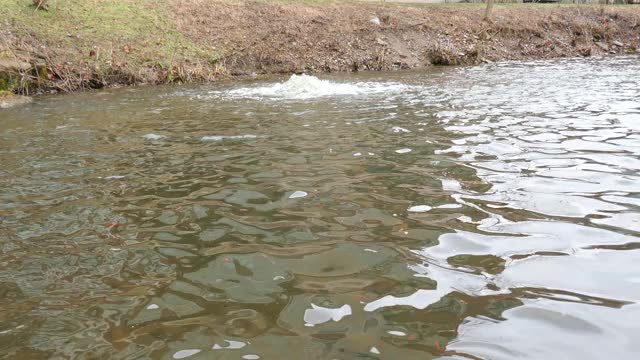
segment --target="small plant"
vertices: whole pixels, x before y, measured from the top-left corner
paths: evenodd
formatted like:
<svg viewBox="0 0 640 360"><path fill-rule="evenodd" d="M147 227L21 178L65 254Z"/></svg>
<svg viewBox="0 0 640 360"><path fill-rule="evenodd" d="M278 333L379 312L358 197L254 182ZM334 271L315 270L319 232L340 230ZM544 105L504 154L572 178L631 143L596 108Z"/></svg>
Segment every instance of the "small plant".
<svg viewBox="0 0 640 360"><path fill-rule="evenodd" d="M33 0L32 3L36 10L48 10L49 6L48 4L48 0Z"/></svg>

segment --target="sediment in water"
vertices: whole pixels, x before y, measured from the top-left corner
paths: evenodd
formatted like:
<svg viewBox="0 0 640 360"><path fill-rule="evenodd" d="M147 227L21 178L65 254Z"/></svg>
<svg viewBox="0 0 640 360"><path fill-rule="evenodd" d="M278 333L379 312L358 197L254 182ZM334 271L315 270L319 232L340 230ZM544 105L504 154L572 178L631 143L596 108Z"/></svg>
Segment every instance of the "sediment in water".
<svg viewBox="0 0 640 360"><path fill-rule="evenodd" d="M15 75L0 74L8 79L5 90L24 92L52 89L62 91L130 84L208 81L227 77L290 73L408 69L436 65L463 65L504 60L518 60L636 53L640 43L640 6L560 6L524 5L496 7L493 23L482 22L483 6L433 6L322 2L289 3L186 0L171 0L167 2L104 1L97 3L72 0L54 3L47 12L35 11L25 4L11 0L0 0L0 7L6 9L7 18L1 35L8 40L0 44L0 58L28 65L17 82Z"/></svg>

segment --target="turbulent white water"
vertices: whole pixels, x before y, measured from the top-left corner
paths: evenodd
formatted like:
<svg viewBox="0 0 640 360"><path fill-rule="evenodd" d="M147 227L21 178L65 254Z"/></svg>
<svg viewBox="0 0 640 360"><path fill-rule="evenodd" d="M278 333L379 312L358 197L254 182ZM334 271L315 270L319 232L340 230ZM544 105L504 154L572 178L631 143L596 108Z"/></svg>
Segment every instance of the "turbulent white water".
<svg viewBox="0 0 640 360"><path fill-rule="evenodd" d="M308 75L297 75L293 74L287 81L258 86L245 87L228 90L218 91L211 91L208 94L214 97L221 98L241 98L266 100L270 99L281 100L303 100L328 97L361 96L365 96L394 93L399 93L411 89L412 86L395 82L359 82L343 83L327 80L322 80L317 77Z"/></svg>

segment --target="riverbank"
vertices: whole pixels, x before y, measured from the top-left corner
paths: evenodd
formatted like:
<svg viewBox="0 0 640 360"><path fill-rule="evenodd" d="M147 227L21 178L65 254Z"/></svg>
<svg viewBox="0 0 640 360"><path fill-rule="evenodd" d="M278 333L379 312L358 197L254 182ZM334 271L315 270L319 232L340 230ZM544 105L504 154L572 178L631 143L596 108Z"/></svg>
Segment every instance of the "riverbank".
<svg viewBox="0 0 640 360"><path fill-rule="evenodd" d="M7 91L0 91L0 109L5 109L26 104L32 102L32 98L28 96L16 95L11 92Z"/></svg>
<svg viewBox="0 0 640 360"><path fill-rule="evenodd" d="M474 64L497 61L635 53L640 45L640 6L564 6L526 5L496 6L493 24L482 21L483 8L482 4L461 6L313 1L298 3L269 1L257 2L194 0L92 1L73 0L52 2L46 12L29 6L30 0L0 0L0 8L7 9L2 24L0 47L0 89L23 93L46 91L68 91L121 85L208 81L235 76L253 76L288 73L408 69L436 65Z"/></svg>

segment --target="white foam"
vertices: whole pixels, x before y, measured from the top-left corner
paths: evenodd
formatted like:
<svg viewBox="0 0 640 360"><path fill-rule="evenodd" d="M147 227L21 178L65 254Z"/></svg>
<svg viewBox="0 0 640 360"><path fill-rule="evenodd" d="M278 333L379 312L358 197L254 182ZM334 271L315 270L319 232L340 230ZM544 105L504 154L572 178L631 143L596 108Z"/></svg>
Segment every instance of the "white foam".
<svg viewBox="0 0 640 360"><path fill-rule="evenodd" d="M380 351L375 347L371 347L369 351L374 354L380 354Z"/></svg>
<svg viewBox="0 0 640 360"><path fill-rule="evenodd" d="M411 131L407 129L401 127L395 126L391 128L394 133L410 133Z"/></svg>
<svg viewBox="0 0 640 360"><path fill-rule="evenodd" d="M392 331L387 331L388 334L396 336L406 336L406 333L405 333L401 331L390 330Z"/></svg>
<svg viewBox="0 0 640 360"><path fill-rule="evenodd" d="M255 360L260 359L260 356L255 354L246 354L248 355L243 355L242 358L246 360Z"/></svg>
<svg viewBox="0 0 640 360"><path fill-rule="evenodd" d="M159 140L167 137L163 135L161 135L150 133L142 136L142 138L149 140Z"/></svg>
<svg viewBox="0 0 640 360"><path fill-rule="evenodd" d="M160 309L158 308L160 307L156 304L151 304L145 309L150 310Z"/></svg>
<svg viewBox="0 0 640 360"><path fill-rule="evenodd" d="M201 138L201 141L220 141L228 139L231 140L253 139L257 138L257 136L255 135L249 134L245 134L247 135L241 135L221 136L217 135L211 136L205 136Z"/></svg>
<svg viewBox="0 0 640 360"><path fill-rule="evenodd" d="M392 82L361 82L343 83L326 80L322 80L314 76L302 74L303 75L292 75L287 81L263 86L241 88L224 91L211 91L208 95L219 96L226 98L275 99L285 99L302 100L322 97L341 96L368 96L376 94L391 93L396 93L411 89L411 87L400 83Z"/></svg>
<svg viewBox="0 0 640 360"><path fill-rule="evenodd" d="M412 149L406 148L401 148L403 149L399 149L395 151L396 153L403 154L408 153L412 151Z"/></svg>

